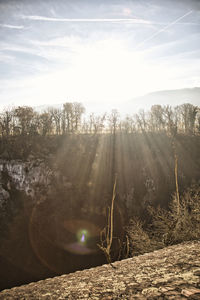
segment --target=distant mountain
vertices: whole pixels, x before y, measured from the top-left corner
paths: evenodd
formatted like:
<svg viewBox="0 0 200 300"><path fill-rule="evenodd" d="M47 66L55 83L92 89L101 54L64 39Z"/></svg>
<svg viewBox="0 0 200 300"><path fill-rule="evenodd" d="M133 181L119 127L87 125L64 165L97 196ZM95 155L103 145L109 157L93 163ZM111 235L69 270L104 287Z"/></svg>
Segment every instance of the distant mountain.
<svg viewBox="0 0 200 300"><path fill-rule="evenodd" d="M140 109L148 110L153 105L157 104L164 105L168 104L172 106L180 105L184 103L190 103L194 105L200 106L200 87L196 87L192 88L188 88L173 90L166 90L153 92L140 97L135 97L128 101L125 101L121 103L117 103L114 105L108 101L107 104L95 103L97 102L91 103L83 103L86 109L86 113L88 114L92 112L96 113L100 113L109 112L114 108L115 108L123 115L135 113ZM63 103L58 104L41 105L34 108L39 112L45 111L48 107L61 108L63 107Z"/></svg>
<svg viewBox="0 0 200 300"><path fill-rule="evenodd" d="M134 98L128 102L128 105L131 109L131 105L133 109L141 109L139 108L149 109L152 105L156 104L165 105L170 104L168 105L174 106L179 105L185 103L190 103L194 105L200 105L200 87L195 87L193 88L188 88L173 90L166 90L150 93L140 97Z"/></svg>

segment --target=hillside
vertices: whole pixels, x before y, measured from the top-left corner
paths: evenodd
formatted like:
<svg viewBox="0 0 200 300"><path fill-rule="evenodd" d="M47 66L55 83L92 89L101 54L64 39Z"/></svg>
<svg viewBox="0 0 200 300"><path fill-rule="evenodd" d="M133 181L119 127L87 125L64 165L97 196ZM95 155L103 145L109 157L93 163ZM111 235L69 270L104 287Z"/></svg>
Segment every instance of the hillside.
<svg viewBox="0 0 200 300"><path fill-rule="evenodd" d="M190 103L198 106L200 102L200 89L199 87L195 87L193 88L189 88L170 90L165 90L157 91L147 94L143 96L134 98L130 100L127 104L127 106L131 109L138 109L142 108L149 109L152 105L156 104L165 105L169 104L170 105L175 106L179 105L183 103Z"/></svg>
<svg viewBox="0 0 200 300"><path fill-rule="evenodd" d="M120 261L114 263L114 268L107 264L102 266L65 275L49 279L44 280L8 290L0 291L0 299L107 299L196 299L200 299L200 241L193 241L169 247L136 257Z"/></svg>
<svg viewBox="0 0 200 300"><path fill-rule="evenodd" d="M180 105L183 103L190 103L196 106L199 106L200 100L200 87L196 87L192 88L188 88L169 90L161 90L146 94L142 96L135 97L127 101L127 100L120 104L115 103L114 105L109 104L109 100L102 108L102 105L98 105L94 103L82 101L86 109L86 112L88 115L93 112L98 114L100 113L104 113L106 110L109 111L113 108L118 109L122 115L126 115L128 111L129 112L136 113L138 110L143 108L148 109L153 105L157 104L162 105L168 105L175 106ZM45 104L34 107L36 111L40 112L44 111L48 109L48 107L52 107L56 109L60 109L63 107L63 103L60 102L59 104Z"/></svg>

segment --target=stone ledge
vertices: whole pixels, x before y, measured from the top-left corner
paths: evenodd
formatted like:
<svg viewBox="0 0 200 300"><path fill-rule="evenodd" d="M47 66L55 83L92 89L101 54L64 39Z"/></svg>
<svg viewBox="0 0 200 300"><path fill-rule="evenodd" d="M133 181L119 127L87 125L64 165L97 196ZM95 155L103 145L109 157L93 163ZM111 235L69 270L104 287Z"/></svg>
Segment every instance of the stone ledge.
<svg viewBox="0 0 200 300"><path fill-rule="evenodd" d="M114 263L115 269L107 264L102 266L89 269L44 280L19 287L14 288L0 292L0 299L66 299L102 299L106 300L111 299L181 299L200 299L200 241L192 241L169 247L139 256L120 261Z"/></svg>

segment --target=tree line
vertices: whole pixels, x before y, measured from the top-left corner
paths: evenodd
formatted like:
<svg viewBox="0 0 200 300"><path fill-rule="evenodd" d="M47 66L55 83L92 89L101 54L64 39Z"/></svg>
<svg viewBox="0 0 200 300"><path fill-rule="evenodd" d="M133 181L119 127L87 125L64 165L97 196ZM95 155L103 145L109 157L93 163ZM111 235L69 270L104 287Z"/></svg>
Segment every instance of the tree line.
<svg viewBox="0 0 200 300"><path fill-rule="evenodd" d="M65 102L61 108L48 107L44 112L37 112L33 107L27 106L21 106L9 108L4 108L0 113L0 132L1 138L20 135L24 136L29 135L39 135L43 136L54 135L60 135L82 133L89 134L108 133L125 132L123 133L146 132L166 132L176 136L177 133L192 134L196 134L200 133L200 107L187 103L174 107L167 105L163 106L159 105L153 105L149 111L141 110L137 113L130 115L128 115L122 118L117 110L113 110L109 113L101 114L103 115L90 114L89 116L85 114L85 108L82 103L74 102Z"/></svg>

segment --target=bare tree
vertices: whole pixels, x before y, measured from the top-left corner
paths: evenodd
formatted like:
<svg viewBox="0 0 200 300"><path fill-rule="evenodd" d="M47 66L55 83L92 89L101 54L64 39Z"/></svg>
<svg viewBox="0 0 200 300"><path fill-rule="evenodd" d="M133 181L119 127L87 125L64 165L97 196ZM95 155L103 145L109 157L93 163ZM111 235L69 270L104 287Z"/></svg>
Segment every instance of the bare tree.
<svg viewBox="0 0 200 300"><path fill-rule="evenodd" d="M14 110L15 117L17 118L19 126L20 126L21 130L21 134L24 135L28 134L31 126L31 122L34 116L34 111L32 107L26 106L20 106Z"/></svg>
<svg viewBox="0 0 200 300"><path fill-rule="evenodd" d="M110 130L111 133L115 135L117 128L119 124L119 112L115 109L114 108L111 112L111 113L108 117L109 124Z"/></svg>
<svg viewBox="0 0 200 300"><path fill-rule="evenodd" d="M164 129L165 122L164 121L163 109L161 105L153 105L151 108L151 113L150 111L151 117L152 128L155 130L153 131L159 131L163 129Z"/></svg>
<svg viewBox="0 0 200 300"><path fill-rule="evenodd" d="M85 110L84 106L80 103L76 102L74 102L72 108L73 106L73 121L71 122L75 123L73 125L73 130L78 131L80 125L81 119L82 116L85 111Z"/></svg>
<svg viewBox="0 0 200 300"><path fill-rule="evenodd" d="M115 181L114 181L112 197L111 206L108 211L108 218L106 227L101 231L100 236L100 244L97 244L99 248L103 251L106 257L107 261L111 266L115 268L112 264L111 252L111 248L113 240L113 221L114 203L116 195L116 188L117 178L115 175Z"/></svg>
<svg viewBox="0 0 200 300"><path fill-rule="evenodd" d="M85 110L84 106L80 103L76 102L72 103L68 102L63 105L63 106L62 127L64 135L67 131L67 133L71 132L78 131L80 125L81 119L82 116L85 111Z"/></svg>
<svg viewBox="0 0 200 300"><path fill-rule="evenodd" d="M90 113L89 120L89 132L91 133L98 134L96 133L101 133L103 130L105 125L104 124L104 123L106 119L106 114L104 114L100 116L101 115L95 115L93 112L91 115Z"/></svg>
<svg viewBox="0 0 200 300"><path fill-rule="evenodd" d="M163 113L164 115L167 128L167 132L173 137L174 136L176 136L177 132L177 118L175 113L174 115L174 112L171 106L168 105L163 107Z"/></svg>
<svg viewBox="0 0 200 300"><path fill-rule="evenodd" d="M52 122L53 127L55 127L55 131L56 135L60 135L61 133L61 127L62 113L61 109L53 108L54 107L50 108L49 109L48 111L51 116Z"/></svg>
<svg viewBox="0 0 200 300"><path fill-rule="evenodd" d="M14 110L12 109L4 109L4 110L0 115L0 123L1 133L4 138L4 136L8 137L11 133L13 129L14 115Z"/></svg>
<svg viewBox="0 0 200 300"><path fill-rule="evenodd" d="M50 134L52 130L52 117L50 113L48 112L42 112L44 113L40 114L40 126L42 135L45 136L48 134Z"/></svg>
<svg viewBox="0 0 200 300"><path fill-rule="evenodd" d="M122 132L125 132L126 134L131 133L135 131L135 122L133 118L134 117L132 117L128 115L127 115L124 120L122 120L121 124L121 128Z"/></svg>
<svg viewBox="0 0 200 300"><path fill-rule="evenodd" d="M147 125L148 125L145 111L142 109L137 113L139 114L135 114L135 118L137 127L138 130L143 132L147 131Z"/></svg>
<svg viewBox="0 0 200 300"><path fill-rule="evenodd" d="M180 106L181 116L182 114L183 121L185 132L186 133L193 133L194 131L195 126L195 122L198 110L198 107L193 105L189 103L185 103Z"/></svg>

